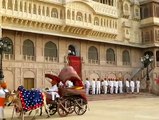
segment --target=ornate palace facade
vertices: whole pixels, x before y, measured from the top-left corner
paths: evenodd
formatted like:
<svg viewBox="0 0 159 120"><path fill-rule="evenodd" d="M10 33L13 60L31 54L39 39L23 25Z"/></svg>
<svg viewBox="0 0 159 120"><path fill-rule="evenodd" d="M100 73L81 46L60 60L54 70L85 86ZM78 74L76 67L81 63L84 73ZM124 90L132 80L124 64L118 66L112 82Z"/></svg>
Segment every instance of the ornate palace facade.
<svg viewBox="0 0 159 120"><path fill-rule="evenodd" d="M138 0L1 0L0 9L0 37L12 42L12 50L3 54L3 68L5 79L9 84L9 89L16 89L19 85L23 85L27 88L36 87L45 87L49 85L44 77L44 73L51 73L57 75L63 67L68 64L67 55L68 57L68 50L73 50L75 56L81 57L81 63L82 67L81 71L83 80L87 77L91 79L94 78L118 78L125 79L134 77L135 80L138 76L141 80L143 89L145 86L145 70L144 69L136 76L142 65L140 59L146 52L150 53L151 52L154 57L154 61L150 68L151 86L155 92L159 88L153 80L159 75L158 70L159 53L158 49L159 33L159 12L159 2L152 0L148 3L144 1L138 2Z"/></svg>

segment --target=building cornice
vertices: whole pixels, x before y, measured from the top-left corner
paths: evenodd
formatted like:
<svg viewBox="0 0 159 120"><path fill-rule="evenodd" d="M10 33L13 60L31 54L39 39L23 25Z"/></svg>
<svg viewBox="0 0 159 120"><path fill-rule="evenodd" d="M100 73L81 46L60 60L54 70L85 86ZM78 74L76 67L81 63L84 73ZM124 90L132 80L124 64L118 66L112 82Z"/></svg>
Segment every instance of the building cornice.
<svg viewBox="0 0 159 120"><path fill-rule="evenodd" d="M143 5L149 3L156 2L154 3L159 3L159 1L157 0L143 0L145 1L140 1L140 5Z"/></svg>
<svg viewBox="0 0 159 120"><path fill-rule="evenodd" d="M134 43L125 43L122 41L116 41L118 40L114 41L103 41L102 39L96 38L82 37L71 35L62 34L53 32L46 31L48 32L42 31L39 30L39 31L31 29L33 30L31 31L28 29L23 29L12 27L7 26L3 27L2 25L2 29L13 30L18 31L29 32L38 34L51 35L55 36L68 38L79 39L85 41L90 41L99 42L111 44L116 45L127 46L137 48L148 48L155 47L159 46L159 44L151 44L145 45L137 43L136 44Z"/></svg>

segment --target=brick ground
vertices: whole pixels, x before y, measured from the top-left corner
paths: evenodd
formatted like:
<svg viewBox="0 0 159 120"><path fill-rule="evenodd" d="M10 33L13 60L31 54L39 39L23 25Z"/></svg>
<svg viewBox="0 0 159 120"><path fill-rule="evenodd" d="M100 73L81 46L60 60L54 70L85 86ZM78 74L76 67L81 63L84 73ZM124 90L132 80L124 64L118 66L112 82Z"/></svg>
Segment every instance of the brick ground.
<svg viewBox="0 0 159 120"><path fill-rule="evenodd" d="M103 95L105 94L95 95L89 95L87 96L88 100L88 101L92 101L105 100L121 99L132 98L141 98L146 97L144 98L151 97L158 97L156 95L144 92L142 92L138 94L137 93L131 94L132 93L128 94L127 93L119 94L109 94Z"/></svg>

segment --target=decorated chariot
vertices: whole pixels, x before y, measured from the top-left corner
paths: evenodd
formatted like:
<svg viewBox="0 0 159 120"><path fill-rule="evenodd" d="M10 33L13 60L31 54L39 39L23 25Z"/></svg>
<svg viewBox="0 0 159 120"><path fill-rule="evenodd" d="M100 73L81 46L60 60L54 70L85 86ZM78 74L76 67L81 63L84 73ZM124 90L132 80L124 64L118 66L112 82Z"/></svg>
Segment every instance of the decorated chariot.
<svg viewBox="0 0 159 120"><path fill-rule="evenodd" d="M56 81L58 85L61 81L63 84L63 86L58 88L58 92L60 96L60 98L55 100L56 101L52 101L50 96L48 93L47 98L47 103L49 107L49 109L50 115L54 115L57 111L59 115L63 117L74 112L78 115L83 115L87 110L87 99L82 81L76 72L71 66L66 66L68 67L63 68L59 74L60 75L56 76L51 74L45 74L45 77L47 77L51 79ZM74 86L70 88L67 88L66 85L66 81L69 80L74 83L73 84Z"/></svg>

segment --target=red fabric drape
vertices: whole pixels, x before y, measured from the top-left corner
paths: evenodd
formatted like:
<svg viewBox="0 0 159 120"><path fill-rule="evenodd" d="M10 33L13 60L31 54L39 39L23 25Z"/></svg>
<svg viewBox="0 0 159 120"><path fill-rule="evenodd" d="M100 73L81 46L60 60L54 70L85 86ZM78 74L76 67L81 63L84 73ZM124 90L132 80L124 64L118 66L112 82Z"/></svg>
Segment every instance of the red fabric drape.
<svg viewBox="0 0 159 120"><path fill-rule="evenodd" d="M82 69L81 62L81 57L75 56L68 56L69 65L73 67L76 71L80 78L82 78L81 69Z"/></svg>

